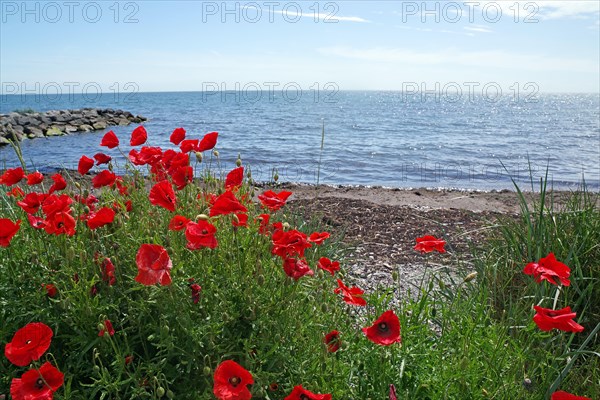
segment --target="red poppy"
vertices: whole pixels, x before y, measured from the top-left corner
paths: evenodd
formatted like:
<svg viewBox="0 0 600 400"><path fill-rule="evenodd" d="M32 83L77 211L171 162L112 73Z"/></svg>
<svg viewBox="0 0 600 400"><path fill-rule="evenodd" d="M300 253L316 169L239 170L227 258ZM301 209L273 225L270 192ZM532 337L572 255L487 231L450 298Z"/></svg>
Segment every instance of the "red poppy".
<svg viewBox="0 0 600 400"><path fill-rule="evenodd" d="M396 393L396 389L394 385L392 384L390 384L389 400L398 400L397 397Z"/></svg>
<svg viewBox="0 0 600 400"><path fill-rule="evenodd" d="M244 213L235 213L232 221L232 225L238 227L247 227L248 215Z"/></svg>
<svg viewBox="0 0 600 400"><path fill-rule="evenodd" d="M45 290L48 297L54 298L58 294L58 290L54 284L48 283L50 284L42 284L42 286Z"/></svg>
<svg viewBox="0 0 600 400"><path fill-rule="evenodd" d="M84 175L88 173L90 169L94 166L94 160L84 155L80 158L78 165L78 170L79 174Z"/></svg>
<svg viewBox="0 0 600 400"><path fill-rule="evenodd" d="M19 167L18 168L10 169L6 170L0 177L0 185L4 185L11 186L20 182L25 176L23 168Z"/></svg>
<svg viewBox="0 0 600 400"><path fill-rule="evenodd" d="M124 362L125 360L125 365L129 365L134 360L134 356L132 355L128 355L130 356L126 356Z"/></svg>
<svg viewBox="0 0 600 400"><path fill-rule="evenodd" d="M17 220L14 224L10 219L1 218L0 221L0 247L8 247L12 239L16 234L19 231L20 227L21 220Z"/></svg>
<svg viewBox="0 0 600 400"><path fill-rule="evenodd" d="M357 287L347 287L342 281L338 279L337 281L338 285L338 288L334 289L334 294L343 294L343 299L347 304L359 306L364 306L367 304L365 299L363 297L364 291Z"/></svg>
<svg viewBox="0 0 600 400"><path fill-rule="evenodd" d="M116 283L115 268L115 267L110 258L104 258L100 266L103 281L107 282L110 286L114 285Z"/></svg>
<svg viewBox="0 0 600 400"><path fill-rule="evenodd" d="M49 189L48 193L51 194L55 192L55 191L59 191L64 189L68 186L65 180L61 174L58 173L51 176L51 178L54 182L53 184Z"/></svg>
<svg viewBox="0 0 600 400"><path fill-rule="evenodd" d="M543 279L551 283L551 284L558 285L559 280L563 286L569 286L570 282L569 278L570 272L570 268L566 265L556 260L555 255L551 252L546 257L542 258L536 263L528 263L523 271L526 275L534 275L536 283L540 283Z"/></svg>
<svg viewBox="0 0 600 400"><path fill-rule="evenodd" d="M70 213L71 211L70 205L73 203L73 199L67 195L63 194L59 195L52 194L44 198L42 205L42 209L45 214L49 217L57 213L61 212Z"/></svg>
<svg viewBox="0 0 600 400"><path fill-rule="evenodd" d="M427 236L420 237L416 239L417 244L414 247L414 249L421 252L422 254L431 252L435 250L441 253L446 253L444 247L446 243L444 240L438 239L430 235L425 235Z"/></svg>
<svg viewBox="0 0 600 400"><path fill-rule="evenodd" d="M288 276L296 280L306 275L310 276L314 275L314 273L304 259L286 258L284 261L283 268L287 276Z"/></svg>
<svg viewBox="0 0 600 400"><path fill-rule="evenodd" d="M341 343L340 335L339 331L335 330L333 330L325 335L324 340L324 342L327 347L327 351L333 353L339 350Z"/></svg>
<svg viewBox="0 0 600 400"><path fill-rule="evenodd" d="M45 362L39 369L31 369L23 374L20 378L13 378L11 383L10 392L13 400L52 400L53 395L64 382L64 374L62 373L49 362Z"/></svg>
<svg viewBox="0 0 600 400"><path fill-rule="evenodd" d="M43 323L35 322L26 325L15 333L11 341L5 345L5 355L10 362L18 366L23 367L40 358L48 349L52 339L53 333L50 327Z"/></svg>
<svg viewBox="0 0 600 400"><path fill-rule="evenodd" d="M231 190L238 187L242 185L244 171L244 167L238 167L229 172L226 177L225 182L225 186L226 190Z"/></svg>
<svg viewBox="0 0 600 400"><path fill-rule="evenodd" d="M272 236L272 254L277 255L283 258L291 257L295 255L302 257L304 257L304 253L305 249L311 247L311 243L308 243L306 235L300 231L294 230L285 231L281 230L277 230Z"/></svg>
<svg viewBox="0 0 600 400"><path fill-rule="evenodd" d="M234 361L230 360L226 360L217 366L214 373L214 381L213 394L220 400L249 400L252 396L247 386L253 384L254 382L252 375L240 365Z"/></svg>
<svg viewBox="0 0 600 400"><path fill-rule="evenodd" d="M7 192L6 193L7 196L11 196L19 199L25 196L25 193L20 187L16 186L9 191Z"/></svg>
<svg viewBox="0 0 600 400"><path fill-rule="evenodd" d="M172 133L170 136L170 142L177 146L178 145L185 139L186 132L185 129L181 128L176 128Z"/></svg>
<svg viewBox="0 0 600 400"><path fill-rule="evenodd" d="M166 250L161 245L147 244L142 244L137 253L136 258L136 262L138 269L138 274L135 278L136 281L145 285L153 285L157 283L164 285L169 285L171 282L170 271L172 267L172 262Z"/></svg>
<svg viewBox="0 0 600 400"><path fill-rule="evenodd" d="M169 224L168 229L174 231L179 231L185 229L186 225L191 221L189 219L183 216L179 215L175 215L171 220Z"/></svg>
<svg viewBox="0 0 600 400"><path fill-rule="evenodd" d="M99 331L98 336L101 337L105 335L105 333L108 333L109 336L114 336L115 332L115 331L112 324L110 320L106 319L103 324L104 328Z"/></svg>
<svg viewBox="0 0 600 400"><path fill-rule="evenodd" d="M108 170L103 170L92 179L92 183L94 188L99 188L107 186L112 186L114 183L116 179L116 175L112 172Z"/></svg>
<svg viewBox="0 0 600 400"><path fill-rule="evenodd" d="M141 145L145 143L147 139L147 132L143 126L138 126L138 127L134 129L131 135L130 142L130 146L136 146Z"/></svg>
<svg viewBox="0 0 600 400"><path fill-rule="evenodd" d="M259 222L259 233L266 235L270 235L269 228L270 214L261 214L257 216L255 220Z"/></svg>
<svg viewBox="0 0 600 400"><path fill-rule="evenodd" d="M149 197L151 204L162 207L170 211L175 211L176 205L176 196L173 188L171 184L167 180L163 180L152 187L150 191Z"/></svg>
<svg viewBox="0 0 600 400"><path fill-rule="evenodd" d="M214 148L216 144L218 136L218 132L210 132L205 135L200 141L198 145L197 151L202 152L208 150L210 150Z"/></svg>
<svg viewBox="0 0 600 400"><path fill-rule="evenodd" d="M552 400L591 400L593 399L587 397L581 396L577 396L564 391L557 391L552 394L551 399Z"/></svg>
<svg viewBox="0 0 600 400"><path fill-rule="evenodd" d="M194 283L190 285L190 288L192 292L192 299L194 304L196 304L198 303L200 298L201 286L196 283Z"/></svg>
<svg viewBox="0 0 600 400"><path fill-rule="evenodd" d="M113 131L111 130L104 135L101 141L100 146L107 147L110 149L114 148L119 146L119 141L117 137Z"/></svg>
<svg viewBox="0 0 600 400"><path fill-rule="evenodd" d="M187 248L191 250L196 250L204 247L213 248L217 247L218 243L215 237L216 230L215 226L204 220L201 220L197 222L199 223L189 222L186 226L185 236L188 241Z"/></svg>
<svg viewBox="0 0 600 400"><path fill-rule="evenodd" d="M104 207L95 212L90 214L87 220L87 224L90 229L94 230L105 225L112 223L115 216L115 212L112 208Z"/></svg>
<svg viewBox="0 0 600 400"><path fill-rule="evenodd" d="M181 166L174 171L171 176L174 184L176 185L177 190L183 190L187 185L193 181L193 168L190 166Z"/></svg>
<svg viewBox="0 0 600 400"><path fill-rule="evenodd" d="M293 387L293 391L283 400L331 400L332 398L331 394L316 394L309 391L303 388L302 385Z"/></svg>
<svg viewBox="0 0 600 400"><path fill-rule="evenodd" d="M96 153L93 157L96 161L96 165L100 165L109 163L112 159L112 157L106 154L102 153Z"/></svg>
<svg viewBox="0 0 600 400"><path fill-rule="evenodd" d="M34 185L38 184L42 182L44 178L43 174L38 171L35 172L30 174L26 176L27 180L27 185Z"/></svg>
<svg viewBox="0 0 600 400"><path fill-rule="evenodd" d="M310 235L308 240L311 242L315 243L317 245L321 245L324 241L330 237L330 234L327 232L315 232Z"/></svg>
<svg viewBox="0 0 600 400"><path fill-rule="evenodd" d="M17 202L17 205L23 209L26 213L31 214L35 214L38 210L42 203L47 197L47 195L40 193L33 192L25 195L25 196L22 200Z"/></svg>
<svg viewBox="0 0 600 400"><path fill-rule="evenodd" d="M263 206L268 208L271 211L276 211L283 207L286 204L287 198L293 193L288 191L281 191L280 193L276 193L271 190L269 190L258 196L258 198Z"/></svg>
<svg viewBox="0 0 600 400"><path fill-rule="evenodd" d="M187 139L180 142L180 148L181 152L186 153L187 153L191 151L197 151L199 140L197 139Z"/></svg>
<svg viewBox="0 0 600 400"><path fill-rule="evenodd" d="M536 305L533 307L536 312L533 319L537 326L543 331L549 331L555 328L567 332L582 332L585 328L572 320L576 315L576 313L571 311L570 306L559 310L546 309Z"/></svg>
<svg viewBox="0 0 600 400"><path fill-rule="evenodd" d="M29 214L27 214L27 217L30 224L33 228L38 229L44 229L47 225L46 221L42 218Z"/></svg>
<svg viewBox="0 0 600 400"><path fill-rule="evenodd" d="M340 270L340 265L338 261L336 261L332 262L329 258L325 257L321 257L317 263L317 267L324 270L328 272L333 276L335 272Z"/></svg>
<svg viewBox="0 0 600 400"><path fill-rule="evenodd" d="M68 236L73 236L75 233L76 222L72 215L68 212L58 212L48 216L45 222L44 229L48 234L52 234L56 235L65 234Z"/></svg>
<svg viewBox="0 0 600 400"><path fill-rule="evenodd" d="M377 344L385 346L401 342L400 329L400 322L393 310L388 310L381 315L373 324L372 326L364 328L362 330L369 340Z"/></svg>
<svg viewBox="0 0 600 400"><path fill-rule="evenodd" d="M209 214L211 217L219 215L224 215L232 213L247 212L247 208L243 206L231 191L227 191L218 197L212 206Z"/></svg>

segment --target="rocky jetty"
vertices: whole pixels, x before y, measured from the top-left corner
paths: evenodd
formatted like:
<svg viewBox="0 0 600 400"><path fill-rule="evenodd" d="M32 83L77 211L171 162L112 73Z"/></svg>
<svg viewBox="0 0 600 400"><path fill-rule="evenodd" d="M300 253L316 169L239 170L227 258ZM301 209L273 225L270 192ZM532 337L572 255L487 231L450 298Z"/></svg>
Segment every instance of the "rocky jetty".
<svg viewBox="0 0 600 400"><path fill-rule="evenodd" d="M85 108L77 110L55 110L44 112L12 112L8 114L0 114L0 145L8 144L10 140L32 139L42 137L59 136L77 132L86 132L105 129L109 126L120 125L128 125L132 123L138 123L148 120L144 117L122 110Z"/></svg>

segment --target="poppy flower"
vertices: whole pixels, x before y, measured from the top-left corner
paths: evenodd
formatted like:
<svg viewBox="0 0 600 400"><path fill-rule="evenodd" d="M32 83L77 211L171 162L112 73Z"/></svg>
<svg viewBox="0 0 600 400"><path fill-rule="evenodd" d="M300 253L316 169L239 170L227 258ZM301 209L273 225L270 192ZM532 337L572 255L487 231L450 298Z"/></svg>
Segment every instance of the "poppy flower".
<svg viewBox="0 0 600 400"><path fill-rule="evenodd" d="M117 137L113 131L111 130L104 135L101 141L100 146L107 147L110 149L115 148L119 146L119 141Z"/></svg>
<svg viewBox="0 0 600 400"><path fill-rule="evenodd" d="M102 262L100 266L103 281L107 282L110 286L114 285L116 283L115 268L115 267L110 258L106 257Z"/></svg>
<svg viewBox="0 0 600 400"><path fill-rule="evenodd" d="M303 257L305 249L311 247L311 243L308 243L306 235L300 231L294 230L285 231L281 230L277 230L272 236L272 254L277 255L285 259L286 258L296 255Z"/></svg>
<svg viewBox="0 0 600 400"><path fill-rule="evenodd" d="M377 344L385 346L401 342L400 329L400 322L393 310L388 310L381 315L373 324L372 326L364 328L362 330L369 340Z"/></svg>
<svg viewBox="0 0 600 400"><path fill-rule="evenodd" d="M25 176L23 168L19 167L18 168L10 169L6 170L0 177L0 185L4 185L11 186L20 182Z"/></svg>
<svg viewBox="0 0 600 400"><path fill-rule="evenodd" d="M42 284L42 286L45 290L48 297L54 298L58 294L58 290L54 284L48 283L50 284Z"/></svg>
<svg viewBox="0 0 600 400"><path fill-rule="evenodd" d="M20 187L16 186L9 191L7 192L6 193L7 196L11 196L19 199L25 196L25 193Z"/></svg>
<svg viewBox="0 0 600 400"><path fill-rule="evenodd" d="M567 332L582 332L585 328L572 320L576 315L576 313L571 311L570 306L559 310L546 309L536 305L533 307L536 312L533 319L537 326L543 331L549 331L555 328Z"/></svg>
<svg viewBox="0 0 600 400"><path fill-rule="evenodd" d="M324 241L330 237L330 234L327 232L315 232L310 235L308 239L309 241L314 243L317 245L321 245Z"/></svg>
<svg viewBox="0 0 600 400"><path fill-rule="evenodd" d="M202 152L208 150L210 150L214 148L216 144L218 136L218 132L210 132L205 135L200 141L198 145L197 150L198 152Z"/></svg>
<svg viewBox="0 0 600 400"><path fill-rule="evenodd" d="M225 182L225 189L227 190L231 190L241 186L243 180L244 172L244 167L238 167L229 172L226 177Z"/></svg>
<svg viewBox="0 0 600 400"><path fill-rule="evenodd" d="M534 276L537 283L539 283L544 280L545 280L557 286L559 281L564 286L569 286L570 282L569 278L570 272L570 268L566 265L556 260L555 255L551 252L546 257L542 258L536 263L528 263L525 267L523 271L525 274Z"/></svg>
<svg viewBox="0 0 600 400"><path fill-rule="evenodd" d="M179 231L185 229L186 225L191 221L189 219L183 216L179 215L175 215L171 220L169 224L168 229L174 231Z"/></svg>
<svg viewBox="0 0 600 400"><path fill-rule="evenodd" d="M59 195L52 194L44 198L42 205L42 209L45 214L49 217L57 213L63 212L66 213L70 213L71 211L70 205L73 203L73 199L67 195L63 194Z"/></svg>
<svg viewBox="0 0 600 400"><path fill-rule="evenodd" d="M230 360L226 360L217 366L214 373L214 381L213 394L220 400L249 400L252 396L247 386L253 384L254 382L252 375L240 365L234 361Z"/></svg>
<svg viewBox="0 0 600 400"><path fill-rule="evenodd" d="M231 191L227 191L218 197L212 206L209 214L211 217L221 215L226 215L226 214L242 212L242 213L247 212L247 208L243 206Z"/></svg>
<svg viewBox="0 0 600 400"><path fill-rule="evenodd" d="M48 349L52 339L53 333L50 327L43 323L39 322L34 322L26 325L17 331L10 342L5 345L5 355L10 362L18 366L23 367L40 358Z"/></svg>
<svg viewBox="0 0 600 400"><path fill-rule="evenodd" d="M10 219L1 218L0 221L0 247L8 247L12 239L16 234L19 231L20 227L21 220L17 220L14 224Z"/></svg>
<svg viewBox="0 0 600 400"><path fill-rule="evenodd" d="M181 141L179 145L180 147L180 151L184 153L187 153L191 151L197 151L199 140L197 139L187 139L182 141Z"/></svg>
<svg viewBox="0 0 600 400"><path fill-rule="evenodd" d="M339 350L341 343L340 335L339 331L335 330L333 330L325 335L324 340L324 342L327 347L327 351L333 353Z"/></svg>
<svg viewBox="0 0 600 400"><path fill-rule="evenodd" d="M104 207L95 212L90 214L87 220L87 224L90 229L94 230L105 225L112 223L114 220L115 212L112 208Z"/></svg>
<svg viewBox="0 0 600 400"><path fill-rule="evenodd" d="M564 391L557 391L552 394L551 399L552 400L591 400L593 399L587 397L581 396L577 396Z"/></svg>
<svg viewBox="0 0 600 400"><path fill-rule="evenodd" d="M75 233L76 222L72 215L68 212L58 212L48 216L45 222L44 229L48 234L52 234L57 235L64 234L68 236L73 236Z"/></svg>
<svg viewBox="0 0 600 400"><path fill-rule="evenodd" d="M431 252L435 250L441 253L446 253L444 247L446 243L444 240L438 239L430 235L425 235L427 236L420 237L416 239L417 244L414 247L414 249L421 252L421 254Z"/></svg>
<svg viewBox="0 0 600 400"><path fill-rule="evenodd" d="M112 186L114 183L116 179L116 175L112 172L108 170L103 170L92 179L92 183L94 188L99 188L107 186Z"/></svg>
<svg viewBox="0 0 600 400"><path fill-rule="evenodd" d="M33 192L25 195L25 196L22 200L17 202L17 205L23 209L26 213L31 214L35 214L43 202L47 198L47 194Z"/></svg>
<svg viewBox="0 0 600 400"><path fill-rule="evenodd" d="M303 388L302 385L294 387L292 391L284 400L331 400L332 398L331 394L316 394L309 391Z"/></svg>
<svg viewBox="0 0 600 400"><path fill-rule="evenodd" d="M64 384L64 374L61 372L49 362L45 362L39 369L31 369L23 374L20 378L13 378L11 383L10 392L13 400L52 400L53 394Z"/></svg>
<svg viewBox="0 0 600 400"><path fill-rule="evenodd" d="M276 211L282 208L286 204L287 198L293 193L288 191L281 191L280 193L276 193L271 190L269 190L258 196L258 198L263 206L267 208L271 211Z"/></svg>
<svg viewBox="0 0 600 400"><path fill-rule="evenodd" d="M189 286L192 292L192 299L194 304L196 304L198 303L200 298L201 286L196 283L194 283Z"/></svg>
<svg viewBox="0 0 600 400"><path fill-rule="evenodd" d="M185 139L186 132L185 129L181 128L176 128L172 133L170 136L170 142L177 146Z"/></svg>
<svg viewBox="0 0 600 400"><path fill-rule="evenodd" d="M55 192L55 191L59 191L64 189L68 186L63 176L59 173L56 174L52 175L51 178L52 179L54 183L53 184L49 189L48 193L51 194Z"/></svg>
<svg viewBox="0 0 600 400"><path fill-rule="evenodd" d="M338 261L336 261L332 262L329 258L325 257L321 257L317 263L317 267L324 270L328 272L333 276L335 272L340 270L340 265Z"/></svg>
<svg viewBox="0 0 600 400"><path fill-rule="evenodd" d="M365 299L363 297L364 291L357 287L352 287L350 288L345 285L342 281L338 279L337 281L338 285L338 288L334 289L334 294L343 294L343 299L347 304L359 306L364 306L367 304Z"/></svg>
<svg viewBox="0 0 600 400"><path fill-rule="evenodd" d="M149 197L151 204L162 207L172 212L175 211L176 203L176 196L173 188L171 184L167 180L163 180L152 187L150 191Z"/></svg>
<svg viewBox="0 0 600 400"><path fill-rule="evenodd" d="M397 398L395 386L392 384L390 384L389 400L398 400Z"/></svg>
<svg viewBox="0 0 600 400"><path fill-rule="evenodd" d="M217 247L218 243L215 237L216 230L215 226L204 220L201 220L197 223L193 222L189 222L186 226L185 236L188 241L187 248L191 250L196 250L204 247L213 248Z"/></svg>
<svg viewBox="0 0 600 400"><path fill-rule="evenodd" d="M146 129L142 126L138 126L138 127L134 129L131 135L130 142L130 146L136 146L141 145L145 143L147 139L147 133Z"/></svg>
<svg viewBox="0 0 600 400"><path fill-rule="evenodd" d="M136 256L136 262L138 269L138 274L135 278L136 281L145 285L153 285L157 283L164 285L169 285L171 282L170 271L172 267L172 262L166 250L162 246L153 244L142 244L139 249Z"/></svg>
<svg viewBox="0 0 600 400"><path fill-rule="evenodd" d="M112 324L110 320L106 319L103 324L104 327L99 331L98 336L101 337L105 335L105 333L108 333L109 336L114 336L115 332L115 331Z"/></svg>
<svg viewBox="0 0 600 400"><path fill-rule="evenodd" d="M106 154L102 153L98 153L93 156L93 157L96 161L96 165L100 165L109 163L112 159L112 157Z"/></svg>
<svg viewBox="0 0 600 400"><path fill-rule="evenodd" d="M80 175L84 175L88 173L90 169L94 166L94 160L84 155L80 158L78 165L78 171Z"/></svg>
<svg viewBox="0 0 600 400"><path fill-rule="evenodd" d="M256 217L255 221L259 221L259 233L266 235L270 235L269 228L270 214L261 214Z"/></svg>
<svg viewBox="0 0 600 400"><path fill-rule="evenodd" d="M235 213L232 221L232 225L238 227L247 227L248 215L245 213Z"/></svg>
<svg viewBox="0 0 600 400"><path fill-rule="evenodd" d="M193 168L190 166L183 166L176 169L171 175L173 182L178 190L183 190L187 185L193 181Z"/></svg>
<svg viewBox="0 0 600 400"><path fill-rule="evenodd" d="M133 355L128 355L130 356L126 356L124 360L125 361L125 365L127 365L131 364L132 361L133 363L134 357Z"/></svg>
<svg viewBox="0 0 600 400"><path fill-rule="evenodd" d="M43 174L38 171L36 171L26 176L27 180L27 185L34 185L38 184L42 182L44 178Z"/></svg>
<svg viewBox="0 0 600 400"><path fill-rule="evenodd" d="M46 221L42 218L29 214L27 214L27 217L30 224L33 228L38 229L44 229L47 225Z"/></svg>
<svg viewBox="0 0 600 400"><path fill-rule="evenodd" d="M304 259L286 258L284 262L283 268L287 276L292 278L297 281L300 278L306 275L310 276L314 275L314 273Z"/></svg>

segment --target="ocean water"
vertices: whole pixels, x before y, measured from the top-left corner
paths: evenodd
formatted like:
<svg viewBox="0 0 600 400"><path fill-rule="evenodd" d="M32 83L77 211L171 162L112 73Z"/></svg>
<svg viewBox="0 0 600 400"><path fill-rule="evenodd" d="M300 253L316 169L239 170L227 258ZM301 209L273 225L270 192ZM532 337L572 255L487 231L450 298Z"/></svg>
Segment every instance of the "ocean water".
<svg viewBox="0 0 600 400"><path fill-rule="evenodd" d="M331 184L380 186L403 188L417 187L486 190L514 189L512 180L529 190L532 176L537 189L539 180L547 174L549 182L555 189L574 189L584 179L590 189L597 191L600 187L600 99L598 94L539 94L534 98L520 99L504 96L496 99L407 95L400 92L346 91L323 93L305 92L300 96L283 96L279 93L233 91L218 93L197 92L116 94L106 93L96 98L80 95L54 97L31 95L0 95L0 113L29 108L39 111L91 107L123 109L149 118L144 124L149 134L148 146L174 147L167 141L174 128L184 127L189 138L197 138L210 131L219 131L218 149L221 156L221 167L225 172L233 167L238 153L258 181L269 181L276 169L280 181L315 183ZM107 130L59 137L22 141L22 149L28 163L41 171L51 171L61 167L76 168L79 157L105 151L121 162L125 161L118 151L98 147L103 134L111 128L126 144L135 124L125 127L111 127ZM9 145L0 148L0 166L12 167L19 164ZM322 124L325 128L324 146L321 153ZM130 149L124 145L122 149L126 154Z"/></svg>

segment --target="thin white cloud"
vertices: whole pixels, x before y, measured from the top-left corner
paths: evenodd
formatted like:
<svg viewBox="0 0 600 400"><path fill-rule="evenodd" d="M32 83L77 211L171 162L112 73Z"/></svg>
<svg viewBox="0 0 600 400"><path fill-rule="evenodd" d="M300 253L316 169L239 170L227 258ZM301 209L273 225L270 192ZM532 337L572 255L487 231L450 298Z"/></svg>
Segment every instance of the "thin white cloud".
<svg viewBox="0 0 600 400"><path fill-rule="evenodd" d="M552 57L536 54L528 54L512 53L498 50L480 51L464 51L456 49L450 49L434 52L419 52L408 49L377 47L362 49L339 46L335 47L324 47L316 50L321 54L331 56L375 62L400 63L404 65L423 65L427 66L446 65L457 65L471 67L499 68L538 71L596 72L599 67L598 63L583 59L572 59Z"/></svg>
<svg viewBox="0 0 600 400"><path fill-rule="evenodd" d="M490 29L480 26L475 25L473 26L466 26L462 29L472 32L487 33L491 33L494 32Z"/></svg>
<svg viewBox="0 0 600 400"><path fill-rule="evenodd" d="M593 0L591 1L537 1L534 3L539 9L540 17L543 19L578 18L585 18L590 17L600 12L600 2Z"/></svg>
<svg viewBox="0 0 600 400"><path fill-rule="evenodd" d="M299 11L300 12L293 11L286 9L282 10L270 9L270 12L276 13L284 16L290 20L297 20L300 18L308 18L319 21L323 21L333 23L340 21L367 23L372 21L365 19L361 17L349 16L339 16L335 14L325 13L320 13L310 12L310 13ZM253 6L244 6L241 8L248 9L258 9Z"/></svg>

